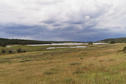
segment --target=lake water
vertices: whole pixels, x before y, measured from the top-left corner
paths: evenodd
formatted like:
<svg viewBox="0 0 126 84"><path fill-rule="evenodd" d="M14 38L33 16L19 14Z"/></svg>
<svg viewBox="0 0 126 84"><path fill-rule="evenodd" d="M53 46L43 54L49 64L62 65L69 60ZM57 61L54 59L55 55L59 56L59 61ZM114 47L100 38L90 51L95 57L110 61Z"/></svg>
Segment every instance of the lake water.
<svg viewBox="0 0 126 84"><path fill-rule="evenodd" d="M45 49L51 49L64 48L86 48L86 46L78 46L81 45L86 45L88 43L53 43L51 44L39 44L27 45L28 46L44 46L51 45L49 46L54 45L71 45L73 47L49 47ZM74 45L76 46L73 46Z"/></svg>
<svg viewBox="0 0 126 84"><path fill-rule="evenodd" d="M29 46L40 46L53 45L84 45L88 43L53 43L51 44L38 44L26 45Z"/></svg>
<svg viewBox="0 0 126 84"><path fill-rule="evenodd" d="M88 45L88 43L54 43L50 44L31 44L26 46L41 46L54 45ZM103 45L108 43L92 43L95 45Z"/></svg>
<svg viewBox="0 0 126 84"><path fill-rule="evenodd" d="M73 47L49 47L46 49L52 49L63 48L86 48L88 46L75 46Z"/></svg>
<svg viewBox="0 0 126 84"><path fill-rule="evenodd" d="M88 45L88 43L54 43L50 44L31 44L26 46L46 46L51 45L49 46L54 45L71 45L73 47L49 47L46 49L50 49L63 48L86 48L88 46L80 46L83 45ZM95 45L101 45L106 44L108 43L92 43ZM7 47L13 47L9 45L8 45ZM14 45L13 44L13 46L14 46ZM16 45L15 44L15 46L16 46Z"/></svg>
<svg viewBox="0 0 126 84"><path fill-rule="evenodd" d="M103 45L108 43L92 43L95 45Z"/></svg>

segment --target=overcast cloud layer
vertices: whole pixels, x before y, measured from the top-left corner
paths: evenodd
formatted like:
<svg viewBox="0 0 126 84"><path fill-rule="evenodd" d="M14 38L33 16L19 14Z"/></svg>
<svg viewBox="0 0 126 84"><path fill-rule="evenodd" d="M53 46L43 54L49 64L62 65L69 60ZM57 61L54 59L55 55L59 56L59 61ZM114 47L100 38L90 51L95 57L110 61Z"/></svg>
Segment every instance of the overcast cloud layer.
<svg viewBox="0 0 126 84"><path fill-rule="evenodd" d="M87 41L92 40L92 41L106 38L117 37L121 37L126 36L126 32L125 34L126 28L126 0L0 0L0 37L13 38L31 39L44 40L66 40L83 41Z"/></svg>

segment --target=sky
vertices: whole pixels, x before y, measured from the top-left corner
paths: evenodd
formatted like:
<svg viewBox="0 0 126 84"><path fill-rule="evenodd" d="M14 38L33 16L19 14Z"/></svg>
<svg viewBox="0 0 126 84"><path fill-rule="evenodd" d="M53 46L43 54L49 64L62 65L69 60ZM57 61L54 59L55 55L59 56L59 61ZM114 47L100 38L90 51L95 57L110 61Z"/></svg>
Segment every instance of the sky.
<svg viewBox="0 0 126 84"><path fill-rule="evenodd" d="M0 38L9 38L24 39L54 41L94 41L101 40L107 38L109 38L126 37L126 0L0 0Z"/></svg>

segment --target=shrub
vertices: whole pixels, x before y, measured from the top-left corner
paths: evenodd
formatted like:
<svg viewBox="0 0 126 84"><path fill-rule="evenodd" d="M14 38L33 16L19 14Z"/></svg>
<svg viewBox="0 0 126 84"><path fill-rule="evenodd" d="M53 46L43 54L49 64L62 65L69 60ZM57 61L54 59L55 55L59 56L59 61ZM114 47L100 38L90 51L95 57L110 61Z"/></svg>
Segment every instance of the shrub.
<svg viewBox="0 0 126 84"><path fill-rule="evenodd" d="M82 63L74 62L76 63L72 63L69 65L80 65Z"/></svg>
<svg viewBox="0 0 126 84"><path fill-rule="evenodd" d="M4 47L8 46L4 43L0 43L0 46Z"/></svg>
<svg viewBox="0 0 126 84"><path fill-rule="evenodd" d="M77 70L72 73L74 74L83 74L84 72L83 68L77 68L79 69L75 69Z"/></svg>
<svg viewBox="0 0 126 84"><path fill-rule="evenodd" d="M8 51L9 55L10 54L14 52L11 50Z"/></svg>
<svg viewBox="0 0 126 84"><path fill-rule="evenodd" d="M18 50L17 48L17 53L27 52L25 51L27 50L22 50L20 47Z"/></svg>
<svg viewBox="0 0 126 84"><path fill-rule="evenodd" d="M18 50L17 48L17 53L21 53L22 51L22 49L20 47Z"/></svg>
<svg viewBox="0 0 126 84"><path fill-rule="evenodd" d="M6 50L2 49L1 52L2 54L6 53Z"/></svg>
<svg viewBox="0 0 126 84"><path fill-rule="evenodd" d="M123 50L123 52L126 52L126 47L124 47Z"/></svg>
<svg viewBox="0 0 126 84"><path fill-rule="evenodd" d="M110 41L110 44L115 44L117 42L113 41Z"/></svg>
<svg viewBox="0 0 126 84"><path fill-rule="evenodd" d="M22 52L26 52L26 50L22 50Z"/></svg>

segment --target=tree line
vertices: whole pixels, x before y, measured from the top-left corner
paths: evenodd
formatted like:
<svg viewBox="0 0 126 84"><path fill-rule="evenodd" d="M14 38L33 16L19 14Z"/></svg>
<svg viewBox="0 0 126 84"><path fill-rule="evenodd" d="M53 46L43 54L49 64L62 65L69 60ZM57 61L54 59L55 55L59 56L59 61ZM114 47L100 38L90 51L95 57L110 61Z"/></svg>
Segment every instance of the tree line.
<svg viewBox="0 0 126 84"><path fill-rule="evenodd" d="M6 39L0 38L0 46L6 47L4 46L9 45L13 45L18 44L22 45L33 44L51 44L53 42L47 41L40 41L30 40L26 40L12 39Z"/></svg>

